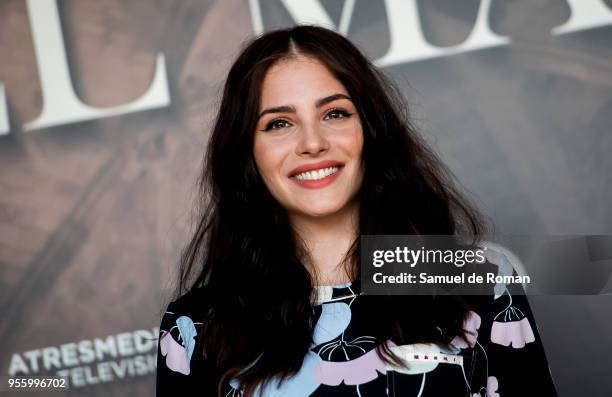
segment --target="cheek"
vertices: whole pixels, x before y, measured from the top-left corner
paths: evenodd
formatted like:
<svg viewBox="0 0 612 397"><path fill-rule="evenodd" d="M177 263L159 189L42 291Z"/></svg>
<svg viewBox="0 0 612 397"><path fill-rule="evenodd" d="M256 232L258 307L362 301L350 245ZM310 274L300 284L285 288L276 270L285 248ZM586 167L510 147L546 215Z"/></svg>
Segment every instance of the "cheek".
<svg viewBox="0 0 612 397"><path fill-rule="evenodd" d="M263 139L256 139L254 143L253 152L256 165L260 174L266 183L267 184L273 175L278 174L282 166L282 158L277 147L270 142Z"/></svg>
<svg viewBox="0 0 612 397"><path fill-rule="evenodd" d="M356 143L356 151L358 152L359 156L360 158L361 156L363 147L363 143L364 139L362 130L360 129L355 139Z"/></svg>
<svg viewBox="0 0 612 397"><path fill-rule="evenodd" d="M363 150L363 145L364 139L362 131L360 127L353 135L352 137L350 146L346 148L349 151L350 155L356 162L356 172L355 177L358 181L357 183L360 185L362 181L364 171L362 162Z"/></svg>
<svg viewBox="0 0 612 397"><path fill-rule="evenodd" d="M363 138L363 133L361 127L358 127L352 134L347 148L351 155L360 159L362 154L364 137Z"/></svg>

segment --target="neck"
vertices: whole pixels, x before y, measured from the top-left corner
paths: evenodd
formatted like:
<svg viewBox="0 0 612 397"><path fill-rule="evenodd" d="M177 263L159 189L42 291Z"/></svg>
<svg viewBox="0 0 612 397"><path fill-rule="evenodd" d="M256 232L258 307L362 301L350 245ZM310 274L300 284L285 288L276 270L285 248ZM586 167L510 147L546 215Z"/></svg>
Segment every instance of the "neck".
<svg viewBox="0 0 612 397"><path fill-rule="evenodd" d="M305 243L308 254L301 258L311 271L316 285L331 285L344 283L351 281L347 267L352 263L344 263L345 256L354 240L358 237L358 229L359 207L356 201L335 213L322 217L316 217L293 213L289 215L289 221L293 229Z"/></svg>

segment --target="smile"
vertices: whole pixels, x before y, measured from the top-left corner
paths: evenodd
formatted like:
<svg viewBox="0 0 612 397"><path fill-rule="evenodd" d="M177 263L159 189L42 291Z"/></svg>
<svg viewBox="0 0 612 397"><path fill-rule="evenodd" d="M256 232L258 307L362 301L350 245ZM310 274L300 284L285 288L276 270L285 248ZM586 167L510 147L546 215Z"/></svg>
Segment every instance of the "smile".
<svg viewBox="0 0 612 397"><path fill-rule="evenodd" d="M326 168L317 170L309 171L297 174L294 177L299 180L321 180L339 171L340 167L330 167Z"/></svg>
<svg viewBox="0 0 612 397"><path fill-rule="evenodd" d="M333 166L324 168L301 172L292 176L290 179L300 187L310 189L318 189L329 185L336 180L344 167L342 166Z"/></svg>

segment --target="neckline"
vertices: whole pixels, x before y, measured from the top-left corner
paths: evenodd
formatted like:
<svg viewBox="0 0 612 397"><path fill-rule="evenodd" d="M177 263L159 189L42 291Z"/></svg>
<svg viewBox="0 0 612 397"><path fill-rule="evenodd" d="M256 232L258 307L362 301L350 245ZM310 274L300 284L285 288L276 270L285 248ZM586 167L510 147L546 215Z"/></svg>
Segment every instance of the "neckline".
<svg viewBox="0 0 612 397"><path fill-rule="evenodd" d="M318 285L314 287L316 288L347 288L356 282L356 280L355 280L340 284L324 285Z"/></svg>
<svg viewBox="0 0 612 397"><path fill-rule="evenodd" d="M359 279L340 284L330 285L318 285L313 288L313 302L315 305L319 305L330 302L337 301L356 296L361 294Z"/></svg>
<svg viewBox="0 0 612 397"><path fill-rule="evenodd" d="M344 283L333 284L327 285L316 285L315 288L347 288L351 286L360 286L360 276L357 276L356 278Z"/></svg>

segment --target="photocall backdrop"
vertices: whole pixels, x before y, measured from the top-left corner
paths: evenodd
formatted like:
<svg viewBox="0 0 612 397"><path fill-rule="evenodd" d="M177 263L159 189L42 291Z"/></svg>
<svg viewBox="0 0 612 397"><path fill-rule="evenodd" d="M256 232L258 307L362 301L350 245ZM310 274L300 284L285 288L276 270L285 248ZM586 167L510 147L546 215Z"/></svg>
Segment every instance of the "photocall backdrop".
<svg viewBox="0 0 612 397"><path fill-rule="evenodd" d="M170 0L149 2L52 0L1 0L0 15L0 375L69 374L74 396L118 396L151 395L154 388L157 327L170 294L179 252L189 237L196 179L225 74L244 41L264 31L301 23L329 25L349 38L396 81L409 100L417 125L484 211L494 219L498 233L612 234L612 0L511 1L507 0L258 0ZM612 396L612 318L612 297L608 296L530 296L560 396Z"/></svg>

